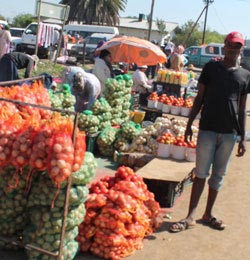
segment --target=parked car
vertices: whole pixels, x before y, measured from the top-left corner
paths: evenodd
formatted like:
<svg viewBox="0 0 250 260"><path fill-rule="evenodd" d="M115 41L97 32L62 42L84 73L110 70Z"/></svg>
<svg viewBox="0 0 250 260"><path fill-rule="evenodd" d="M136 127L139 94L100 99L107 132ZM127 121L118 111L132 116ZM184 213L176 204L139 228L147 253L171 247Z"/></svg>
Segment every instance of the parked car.
<svg viewBox="0 0 250 260"><path fill-rule="evenodd" d="M11 27L10 30L11 36L12 38L11 51L19 51L17 52L21 51L22 35L25 29L26 28L21 28Z"/></svg>
<svg viewBox="0 0 250 260"><path fill-rule="evenodd" d="M250 72L250 47L245 46L243 49L241 56L241 66L244 68L249 70Z"/></svg>
<svg viewBox="0 0 250 260"><path fill-rule="evenodd" d="M209 61L213 59L223 58L224 56L224 44L216 43L212 43L202 46L192 46L186 49L184 52L185 57L188 59L188 64L192 64L196 67L200 67L201 68Z"/></svg>
<svg viewBox="0 0 250 260"><path fill-rule="evenodd" d="M102 41L107 41L113 38L116 35L112 34L95 33L90 36L86 37L84 41L81 43L76 44L72 45L69 55L77 58L75 59L80 60L83 58L84 44L86 44L85 47L85 58L87 58L89 60L94 61L94 53L99 42Z"/></svg>

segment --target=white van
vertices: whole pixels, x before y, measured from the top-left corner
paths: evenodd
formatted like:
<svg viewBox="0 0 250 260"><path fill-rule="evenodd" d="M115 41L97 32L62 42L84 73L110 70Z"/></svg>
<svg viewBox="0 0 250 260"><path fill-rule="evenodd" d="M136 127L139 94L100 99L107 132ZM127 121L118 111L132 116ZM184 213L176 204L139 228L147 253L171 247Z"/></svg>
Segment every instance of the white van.
<svg viewBox="0 0 250 260"><path fill-rule="evenodd" d="M118 35L119 33L119 31L117 27L107 26L96 25L78 24L68 24L64 26L64 30L66 34L68 34L72 36L74 36L77 34L79 34L82 38L86 38L86 37L91 35L94 33L101 33Z"/></svg>
<svg viewBox="0 0 250 260"><path fill-rule="evenodd" d="M34 54L35 52L36 45L37 29L38 23L35 22L31 22L26 28L22 36L21 51L30 54ZM49 46L51 42L51 37L49 38L48 36L50 32L56 28L61 30L61 26L60 26L56 24L40 23L40 30L39 41L41 38L41 40L40 44L38 41L38 55L41 56L47 56L49 51Z"/></svg>
<svg viewBox="0 0 250 260"><path fill-rule="evenodd" d="M117 27L107 26L96 25L78 24L69 24L64 26L64 31L66 34L71 36L74 37L77 35L78 35L83 39L84 39L89 36L90 36L94 33L110 34L116 36L114 35L119 35L119 31ZM67 49L70 53L71 48L76 42L70 42L70 38L69 41L67 45Z"/></svg>

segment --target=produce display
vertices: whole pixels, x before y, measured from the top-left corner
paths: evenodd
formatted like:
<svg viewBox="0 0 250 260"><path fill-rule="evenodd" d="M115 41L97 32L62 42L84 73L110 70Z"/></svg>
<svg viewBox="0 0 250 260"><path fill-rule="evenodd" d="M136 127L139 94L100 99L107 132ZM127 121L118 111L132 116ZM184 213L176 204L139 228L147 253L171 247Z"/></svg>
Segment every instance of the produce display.
<svg viewBox="0 0 250 260"><path fill-rule="evenodd" d="M131 88L133 84L133 82L130 76L126 74L124 75L119 75L114 79L111 78L107 79L105 86L105 90L104 95L105 99L107 100L111 107L111 112L112 116L111 121L111 125L120 125L129 119L129 110L131 103L130 104L131 96Z"/></svg>
<svg viewBox="0 0 250 260"><path fill-rule="evenodd" d="M37 104L50 107L51 105L50 99L47 91L43 85L42 81L40 80L38 81L33 81L30 85L25 83L21 85L14 85L10 87L0 87L0 92L2 98L10 99L33 104ZM47 119L51 116L52 112L51 111L33 107L26 105L11 104L4 102L0 102L0 107L1 111L10 112L17 112L22 114L22 118L27 119L31 117L36 117L37 120L42 119Z"/></svg>
<svg viewBox="0 0 250 260"><path fill-rule="evenodd" d="M20 104L0 101L0 120L1 124L0 141L0 162L1 166L0 183L0 210L4 211L0 215L0 235L14 237L23 241L53 252L58 252L61 239L60 235L62 227L63 211L68 177L72 175L72 184L69 196L69 212L67 216L63 255L63 259L68 260L73 259L78 250L78 242L74 241L78 233L78 227L85 215L85 208L84 204L88 195L88 189L86 185L92 180L97 166L93 154L86 153L85 133L76 128L75 143L74 147L72 139L74 125L72 119L53 112ZM5 98L21 100L25 102L50 106L50 102L47 91L40 82L33 82L28 86L24 85L7 88L0 88L0 92ZM26 252L30 260L53 258L33 250ZM9 248L8 244L0 242L0 247ZM27 97L23 98L28 90Z"/></svg>
<svg viewBox="0 0 250 260"><path fill-rule="evenodd" d="M74 111L74 107L76 102L76 99L74 95L73 95L69 92L61 90L58 91L48 90L49 95L51 103L51 106L55 108L67 110L72 111Z"/></svg>
<svg viewBox="0 0 250 260"><path fill-rule="evenodd" d="M158 117L153 124L141 129L138 135L130 142L124 139L119 140L119 145L116 145L116 149L120 152L136 152L152 154L157 155L157 152L159 144L159 140L164 139L160 137L165 133L167 136L169 132L174 137L184 135L185 130L187 122L188 121L175 119L170 120L169 118ZM193 125L192 128L194 136L194 139L197 138L198 128Z"/></svg>
<svg viewBox="0 0 250 260"><path fill-rule="evenodd" d="M154 101L158 101L159 97L156 91L152 92L148 97L148 100Z"/></svg>
<svg viewBox="0 0 250 260"><path fill-rule="evenodd" d="M145 236L150 235L160 224L158 216L159 216L160 206L154 199L154 195L148 191L147 187L142 178L131 169L123 166L119 167L114 177L106 176L97 182L91 183L89 199L85 202L87 211L83 222L79 228L79 233L77 240L80 244L80 249L84 252L89 251L93 254L106 259L120 259L129 255L143 247L142 242Z"/></svg>
<svg viewBox="0 0 250 260"><path fill-rule="evenodd" d="M92 134L98 132L100 121L96 115L93 115L93 112L89 110L85 110L84 112L80 113L78 121L78 126L80 130L84 131L89 134Z"/></svg>
<svg viewBox="0 0 250 260"><path fill-rule="evenodd" d="M30 221L29 225L24 228L24 241L28 243L32 241L33 244L51 252L58 253L60 242L60 236L63 216L63 212L66 190L66 183L62 184L60 189L57 192L53 183L46 172L45 172L37 177L30 193L27 206L28 208L28 216ZM79 171L72 174L72 184L69 197L69 211L67 216L64 246L63 253L63 259L68 260L73 259L78 250L78 243L74 240L78 234L78 227L85 215L85 208L84 203L87 199L89 191L86 185L91 181L94 176L97 165L92 154L86 151L84 162ZM34 251L27 252L29 259L53 259ZM53 203L53 208L51 208L51 203Z"/></svg>
<svg viewBox="0 0 250 260"><path fill-rule="evenodd" d="M111 122L112 116L111 112L112 108L111 107L105 98L101 98L97 100L96 100L91 108L91 111L92 109L94 115L96 115L99 120L98 130L100 131L109 126L111 126Z"/></svg>
<svg viewBox="0 0 250 260"><path fill-rule="evenodd" d="M33 178L32 185L28 195L25 192L27 183L26 180L30 170L27 166L23 169L23 173L18 180L14 178L17 170L13 167L6 167L1 170L0 179L0 192L1 196L0 203L0 235L10 236L18 238L23 237L24 241L52 252L57 253L60 245L60 237L64 204L66 191L66 182L62 183L59 191L51 180L47 171L36 173ZM84 162L79 170L72 174L72 184L69 199L69 212L67 216L65 242L63 253L63 259L68 260L73 259L79 248L75 238L78 234L78 227L85 215L85 208L84 203L87 199L89 191L86 185L91 182L95 174L97 164L92 153L86 152ZM29 259L35 260L38 259L54 259L33 250L27 252ZM5 248L11 247L1 241L0 247ZM53 208L50 207L53 202Z"/></svg>
<svg viewBox="0 0 250 260"><path fill-rule="evenodd" d="M113 156L114 150L114 144L116 140L119 129L112 127L107 127L101 132L97 138L97 142L100 154L106 156Z"/></svg>
<svg viewBox="0 0 250 260"><path fill-rule="evenodd" d="M164 82L172 84L185 85L188 83L189 78L194 76L193 73L194 72L190 73L186 71L180 72L169 69L166 69L162 70L158 70L157 75L157 81L160 82Z"/></svg>
<svg viewBox="0 0 250 260"><path fill-rule="evenodd" d="M15 237L18 241L18 237L21 235L24 228L28 223L26 208L27 202L27 196L25 196L26 178L29 171L28 167L23 169L23 173L20 177L17 183L16 182L15 174L16 170L13 166L9 166L1 169L0 174L0 236ZM0 240L0 248L14 249L12 245L6 244ZM10 176L14 176L13 178Z"/></svg>
<svg viewBox="0 0 250 260"><path fill-rule="evenodd" d="M175 137L170 133L164 133L159 137L157 138L157 142L160 143L166 144L170 144L174 143L175 139Z"/></svg>
<svg viewBox="0 0 250 260"><path fill-rule="evenodd" d="M129 121L132 80L129 75L120 75L113 79L107 79L104 97L95 101L91 109L79 113L78 123L73 143L72 137L74 126L72 116L32 106L0 101L0 121L1 125L0 140L0 236L12 237L54 253L58 253L61 240L61 235L67 185L67 181L70 175L72 182L69 194L69 204L65 230L65 236L62 255L62 260L70 260L74 258L79 249L84 252L88 251L101 258L118 260L129 255L143 247L142 240L160 226L159 216L160 206L155 200L153 193L149 192L142 178L130 168L123 166L118 168L114 177L106 176L89 186L96 172L97 164L92 153L86 151L86 140L85 132L89 137L93 134L98 134L96 141L101 155L111 157L115 154L136 153L144 154L144 164L157 154L160 144L171 144L178 147L195 148L198 128L193 125L194 141L188 144L184 141L184 133L186 126L186 120L181 120L158 117L154 123L142 128L140 124ZM2 97L9 99L73 111L75 103L75 97L66 89L54 92L44 88L42 81L36 81L29 84L20 86L13 86L9 88L0 87L0 93ZM176 106L191 108L193 100L172 97L165 94L158 96L157 92L152 92L149 97L149 101ZM175 74L171 72L159 72L164 82L170 81L174 84L184 84L186 79L184 74ZM49 260L54 258L36 251L36 250L27 251L28 260ZM127 155L125 160L133 166L139 156L129 159ZM0 248L16 248L0 241ZM193 160L193 153L189 157Z"/></svg>

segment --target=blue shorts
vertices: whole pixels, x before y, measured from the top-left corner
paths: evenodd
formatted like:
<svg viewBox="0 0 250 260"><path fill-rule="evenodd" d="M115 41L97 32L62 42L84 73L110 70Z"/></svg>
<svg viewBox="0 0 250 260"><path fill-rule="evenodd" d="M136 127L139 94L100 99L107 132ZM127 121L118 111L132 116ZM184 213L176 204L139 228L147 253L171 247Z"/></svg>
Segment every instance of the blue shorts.
<svg viewBox="0 0 250 260"><path fill-rule="evenodd" d="M209 186L213 189L218 191L222 187L224 177L229 164L233 149L237 139L237 134L223 134L210 131L199 130L196 152L196 167L194 172L196 177L204 179L208 177L211 166L212 166L212 172L210 177L208 181Z"/></svg>

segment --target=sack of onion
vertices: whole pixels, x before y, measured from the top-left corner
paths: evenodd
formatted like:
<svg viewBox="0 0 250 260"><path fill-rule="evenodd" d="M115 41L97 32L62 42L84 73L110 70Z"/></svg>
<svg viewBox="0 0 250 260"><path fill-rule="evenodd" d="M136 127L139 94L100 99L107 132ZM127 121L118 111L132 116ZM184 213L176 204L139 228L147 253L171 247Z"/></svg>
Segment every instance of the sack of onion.
<svg viewBox="0 0 250 260"><path fill-rule="evenodd" d="M159 225L157 218L160 210L159 204L154 199L154 195L148 191L141 177L136 174L131 168L124 167L119 167L114 177L106 176L91 185L89 198L85 203L87 210L84 221L79 227L79 233L76 240L79 242L81 251L89 251L95 255L108 259L120 259L133 253L134 251L143 247L143 238L153 232Z"/></svg>
<svg viewBox="0 0 250 260"><path fill-rule="evenodd" d="M64 181L70 176L74 159L74 150L72 140L70 135L63 132L56 132L58 133L54 133L51 140L51 144L49 154L48 167L48 171L50 178L55 182L53 183L59 184Z"/></svg>

